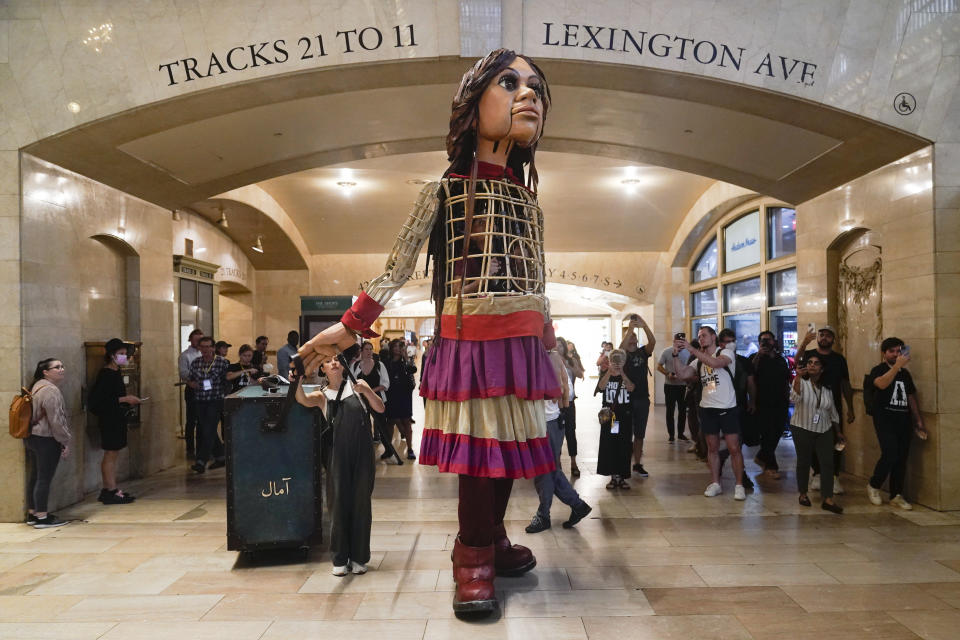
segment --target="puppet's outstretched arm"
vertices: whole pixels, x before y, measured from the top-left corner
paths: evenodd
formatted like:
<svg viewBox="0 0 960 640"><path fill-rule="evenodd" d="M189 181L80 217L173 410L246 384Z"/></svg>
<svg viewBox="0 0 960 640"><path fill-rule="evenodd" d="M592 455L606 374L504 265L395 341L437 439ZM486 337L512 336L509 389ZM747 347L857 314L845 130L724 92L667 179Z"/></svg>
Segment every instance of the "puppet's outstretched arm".
<svg viewBox="0 0 960 640"><path fill-rule="evenodd" d="M384 273L375 278L348 311L342 317L340 322L326 329L305 343L297 352L308 372L316 369L321 361L355 344L357 336L376 337L370 328L394 293L409 279L415 267L418 256L432 229L438 212L438 183L432 182L423 187L413 208L402 228L386 263Z"/></svg>

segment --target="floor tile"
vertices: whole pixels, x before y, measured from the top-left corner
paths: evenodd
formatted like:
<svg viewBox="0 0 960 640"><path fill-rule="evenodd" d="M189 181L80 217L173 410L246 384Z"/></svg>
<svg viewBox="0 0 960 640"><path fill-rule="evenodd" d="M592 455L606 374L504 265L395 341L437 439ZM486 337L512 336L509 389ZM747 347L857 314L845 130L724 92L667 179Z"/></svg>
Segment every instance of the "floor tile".
<svg viewBox="0 0 960 640"><path fill-rule="evenodd" d="M643 590L651 606L657 615L737 614L742 613L780 611L801 611L800 607L778 587L696 587L694 588L649 588Z"/></svg>
<svg viewBox="0 0 960 640"><path fill-rule="evenodd" d="M59 574L51 573L11 572L0 573L0 595L25 595L40 586L58 577Z"/></svg>
<svg viewBox="0 0 960 640"><path fill-rule="evenodd" d="M568 590L572 587L566 569L542 567L539 566L519 577L496 577L495 582L495 587L498 592L511 591L520 591L545 590L549 591ZM455 591L455 586L452 573L449 569L439 571L439 578L435 589L439 591Z"/></svg>
<svg viewBox="0 0 960 640"><path fill-rule="evenodd" d="M751 640L751 636L734 615L696 615L674 616L656 615L636 617L583 617L583 623L590 640L623 640L627 638L634 640L688 640L692 638L699 640Z"/></svg>
<svg viewBox="0 0 960 640"><path fill-rule="evenodd" d="M874 611L872 612L836 612L826 615L819 613L782 613L740 614L738 618L752 635L755 640L819 640L826 637L835 637L850 640L914 640L917 635L885 613Z"/></svg>
<svg viewBox="0 0 960 640"><path fill-rule="evenodd" d="M308 572L273 571L269 572L210 571L181 571L178 579L167 586L162 592L167 595L246 593L294 593L301 587L310 575ZM139 571L132 575L136 577L143 574Z"/></svg>
<svg viewBox="0 0 960 640"><path fill-rule="evenodd" d="M448 592L418 592L414 593L366 593L355 615L355 620L421 620L439 618L450 618L454 617L452 609L452 594ZM503 594L497 594L501 601L500 608L502 612Z"/></svg>
<svg viewBox="0 0 960 640"><path fill-rule="evenodd" d="M239 594L228 594L203 616L203 621L233 620L348 620L353 618L363 598L363 594L310 594L288 593L279 595L243 593Z"/></svg>
<svg viewBox="0 0 960 640"><path fill-rule="evenodd" d="M960 583L922 583L915 585L925 592L930 594L956 608L960 610Z"/></svg>
<svg viewBox="0 0 960 640"><path fill-rule="evenodd" d="M898 622L925 640L956 640L960 629L960 611L899 611L889 613Z"/></svg>
<svg viewBox="0 0 960 640"><path fill-rule="evenodd" d="M181 569L172 571L117 574L113 573L71 573L63 574L33 589L29 595L151 595L161 593L185 574Z"/></svg>
<svg viewBox="0 0 960 640"><path fill-rule="evenodd" d="M299 593L344 593L387 592L391 593L425 591L435 591L440 570L384 571L376 570L360 575L350 575L339 577L332 575L331 568L313 573L299 589Z"/></svg>
<svg viewBox="0 0 960 640"><path fill-rule="evenodd" d="M826 573L814 563L792 564L779 564L767 563L761 564L727 565L693 565L694 570L708 586L716 587L733 586L769 586L799 584L837 584L837 580Z"/></svg>
<svg viewBox="0 0 960 640"><path fill-rule="evenodd" d="M895 584L915 582L960 582L960 573L932 560L910 560L906 561L889 559L887 561L854 563L819 563L823 569L842 583L849 584Z"/></svg>
<svg viewBox="0 0 960 640"><path fill-rule="evenodd" d="M510 592L505 593L506 603L504 617L511 618L541 617L612 616L629 616L652 615L653 611L642 590L586 590Z"/></svg>
<svg viewBox="0 0 960 640"><path fill-rule="evenodd" d="M433 619L428 621L423 640L447 640L458 637L463 637L476 640L587 640L588 637L580 618L538 618L500 618L488 623L479 623L454 619Z"/></svg>
<svg viewBox="0 0 960 640"><path fill-rule="evenodd" d="M395 619L383 621L370 620L356 621L290 621L274 622L263 635L260 640L289 640L293 638L328 638L332 639L347 638L351 640L383 640L387 637L391 640L422 640L426 624L426 620L403 620Z"/></svg>
<svg viewBox="0 0 960 640"><path fill-rule="evenodd" d="M706 582L688 565L668 565L667 566L637 567L579 567L566 569L573 589L579 590L591 589L625 589L663 587L685 587L706 586Z"/></svg>
<svg viewBox="0 0 960 640"><path fill-rule="evenodd" d="M34 596L26 595L6 596L0 595L0 621L13 622L41 622L55 620L59 614L75 605L82 600L83 596Z"/></svg>
<svg viewBox="0 0 960 640"><path fill-rule="evenodd" d="M142 536L123 539L110 550L116 553L171 553L212 552L216 551L226 543L225 538L221 536Z"/></svg>
<svg viewBox="0 0 960 640"><path fill-rule="evenodd" d="M108 622L69 623L45 622L18 622L16 623L0 623L0 638L14 639L51 640L94 640L105 637L104 635L116 623Z"/></svg>
<svg viewBox="0 0 960 640"><path fill-rule="evenodd" d="M62 573L126 573L140 566L151 558L153 554L121 554L107 553L95 554L91 553L77 554L68 554L49 553L37 555L31 560L12 569L14 572L24 571ZM157 568L163 570L174 568L161 566Z"/></svg>
<svg viewBox="0 0 960 640"><path fill-rule="evenodd" d="M183 640L189 638L196 638L206 640L256 640L261 637L269 625L270 621L244 622L230 621L202 622L166 622L162 624L147 622L120 622L99 640Z"/></svg>
<svg viewBox="0 0 960 640"><path fill-rule="evenodd" d="M54 618L59 621L163 621L197 621L224 596L217 595L166 595L144 596L101 596L84 598Z"/></svg>
<svg viewBox="0 0 960 640"><path fill-rule="evenodd" d="M31 560L37 557L37 554L31 553L0 553L0 571L7 571L22 566Z"/></svg>
<svg viewBox="0 0 960 640"><path fill-rule="evenodd" d="M907 584L873 585L843 585L785 586L781 589L807 612L814 613L838 611L886 611L924 609L938 610L949 609L950 605L914 585Z"/></svg>

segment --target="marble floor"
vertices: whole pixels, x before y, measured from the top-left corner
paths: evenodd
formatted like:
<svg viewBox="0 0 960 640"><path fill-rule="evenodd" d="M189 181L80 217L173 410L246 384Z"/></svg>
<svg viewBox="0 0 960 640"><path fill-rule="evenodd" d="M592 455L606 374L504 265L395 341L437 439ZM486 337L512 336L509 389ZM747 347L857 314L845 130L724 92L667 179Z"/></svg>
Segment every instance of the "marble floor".
<svg viewBox="0 0 960 640"><path fill-rule="evenodd" d="M126 485L140 497L132 506L102 506L91 498L58 514L75 522L58 529L36 530L21 524L0 524L0 638L115 639L243 639L338 638L445 639L468 633L471 639L503 638L567 640L682 639L957 639L960 630L960 515L920 509L908 512L868 504L862 481L844 475L843 516L798 506L792 471L778 481L761 480L745 502L734 502L729 470L721 497L709 499L701 495L709 476L682 444L667 444L661 406L650 420L646 459L649 479L633 479L631 491L606 491L605 478L594 475L597 448L596 405L586 397L579 402L582 477L574 485L595 511L573 531L559 527L569 511L556 502L553 529L532 536L523 532L538 503L531 481L517 481L507 516L511 538L535 550L538 568L521 578L497 580L500 612L481 622L463 622L452 616L450 554L456 527L457 479L417 465L379 465L374 498L371 572L363 576L333 577L324 549L314 549L306 560L284 556L249 560L226 550L224 471L195 476L180 467ZM792 443L787 439L778 450L785 467L793 465ZM748 462L751 476L760 470Z"/></svg>

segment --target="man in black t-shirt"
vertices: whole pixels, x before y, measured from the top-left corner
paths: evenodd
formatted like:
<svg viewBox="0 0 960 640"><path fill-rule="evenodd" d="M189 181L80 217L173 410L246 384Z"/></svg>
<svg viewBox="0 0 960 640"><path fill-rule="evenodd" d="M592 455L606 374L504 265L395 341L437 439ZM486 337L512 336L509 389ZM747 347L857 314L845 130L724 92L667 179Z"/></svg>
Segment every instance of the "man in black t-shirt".
<svg viewBox="0 0 960 640"><path fill-rule="evenodd" d="M890 503L908 511L913 508L903 495L906 464L913 432L924 441L928 438L916 399L916 389L909 371L904 368L910 361L910 355L902 353L904 342L892 336L881 343L883 362L870 371L869 380L874 386L874 399L873 420L881 450L881 455L867 486L868 497L874 505L882 504L880 488L889 475Z"/></svg>
<svg viewBox="0 0 960 640"><path fill-rule="evenodd" d="M775 452L788 420L790 373L788 364L776 347L776 336L770 331L762 331L759 335L759 351L753 355L751 359L755 372L756 395L755 404L761 447L757 457L764 467L764 475L774 479L780 479L779 468Z"/></svg>
<svg viewBox="0 0 960 640"><path fill-rule="evenodd" d="M642 477L650 476L642 464L643 445L650 407L648 380L648 361L656 343L656 339L646 322L636 314L632 314L625 334L620 347L626 354L625 374L635 385L635 390L631 393L634 465L632 469ZM643 328L646 338L646 344L638 347L637 327Z"/></svg>
<svg viewBox="0 0 960 640"><path fill-rule="evenodd" d="M847 409L845 422L852 423L855 419L852 390L847 362L844 356L832 349L835 343L835 332L832 326L826 325L817 331L812 330L807 333L798 347L797 353L802 355L797 363L798 367L805 365L807 356L815 353L819 355L824 368L821 377L821 384L830 388L833 393L835 407L842 419L843 414L841 396L845 401ZM812 464L813 477L811 479L810 489L819 490L819 461L813 455ZM842 453L834 450L834 472L839 475L842 461ZM837 474L834 483L834 492L840 495L843 491ZM816 338L817 349L805 350L807 345ZM843 420L837 426L838 432L842 434Z"/></svg>

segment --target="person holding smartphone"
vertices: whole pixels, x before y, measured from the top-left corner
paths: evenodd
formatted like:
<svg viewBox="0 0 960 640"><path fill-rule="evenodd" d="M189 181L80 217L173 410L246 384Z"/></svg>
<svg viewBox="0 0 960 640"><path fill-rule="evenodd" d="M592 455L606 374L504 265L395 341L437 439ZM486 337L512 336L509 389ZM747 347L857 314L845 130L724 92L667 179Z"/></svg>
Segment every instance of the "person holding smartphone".
<svg viewBox="0 0 960 640"><path fill-rule="evenodd" d="M673 345L662 351L656 369L665 376L664 387L666 422L669 443L675 443L675 424L674 413L676 409L676 435L682 442L689 439L684 435L686 414L684 401L686 390L686 383L680 376L681 368L685 368L690 358L690 352L680 347L687 334L679 332L674 335Z"/></svg>
<svg viewBox="0 0 960 640"><path fill-rule="evenodd" d="M628 424L633 434L633 471L644 479L650 475L642 464L643 446L650 409L650 400L648 386L649 360L657 342L648 324L638 314L631 314L629 325L620 346L627 358L623 366L623 372L636 387L630 392L632 401L631 416L632 424ZM639 326L645 333L645 344L640 346L636 330Z"/></svg>
<svg viewBox="0 0 960 640"><path fill-rule="evenodd" d="M876 465L867 486L868 497L873 505L882 505L880 489L889 476L890 504L909 511L913 507L903 496L907 461L913 434L925 441L928 436L917 401L916 390L911 374L905 367L910 361L909 348L904 355L905 343L898 338L890 336L881 343L882 362L871 370L868 380L875 386L874 399L873 422L881 450L881 456Z"/></svg>
<svg viewBox="0 0 960 640"><path fill-rule="evenodd" d="M811 503L808 494L809 477L807 473L812 455L816 455L824 472L821 485L822 509L838 514L844 510L833 501L833 471L834 429L841 419L834 404L832 391L822 383L823 364L819 355L814 354L808 357L804 365L799 368L790 390L790 399L794 402L795 410L790 422L797 455L797 480L800 506L810 507ZM844 442L843 435L838 433L839 442Z"/></svg>

